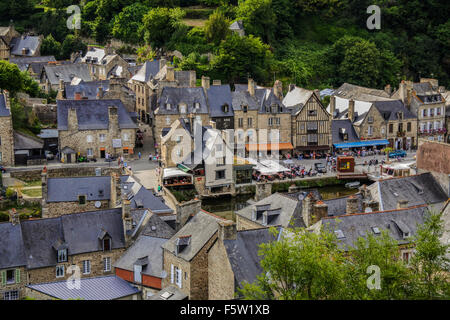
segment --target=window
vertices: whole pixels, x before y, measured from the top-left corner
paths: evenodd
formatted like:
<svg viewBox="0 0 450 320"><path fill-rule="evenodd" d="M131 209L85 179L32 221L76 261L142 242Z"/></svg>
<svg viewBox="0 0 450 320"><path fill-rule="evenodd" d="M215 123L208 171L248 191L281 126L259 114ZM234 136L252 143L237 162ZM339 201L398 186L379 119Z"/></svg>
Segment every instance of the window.
<svg viewBox="0 0 450 320"><path fill-rule="evenodd" d="M252 118L248 118L247 121L247 123L248 127L252 127Z"/></svg>
<svg viewBox="0 0 450 320"><path fill-rule="evenodd" d="M82 270L83 274L90 274L91 270L91 267L90 260L86 260L82 261Z"/></svg>
<svg viewBox="0 0 450 320"><path fill-rule="evenodd" d="M168 103L167 102L166 107L167 110L171 110L171 105L172 104Z"/></svg>
<svg viewBox="0 0 450 320"><path fill-rule="evenodd" d="M12 270L7 270L6 273L6 284L12 284L16 282L15 275L15 269L10 269Z"/></svg>
<svg viewBox="0 0 450 320"><path fill-rule="evenodd" d="M178 268L176 268L176 283L179 288L183 287L182 286L182 270Z"/></svg>
<svg viewBox="0 0 450 320"><path fill-rule="evenodd" d="M15 291L8 291L4 292L4 297L3 295L4 300L18 300L19 298L19 291L17 290L13 290Z"/></svg>
<svg viewBox="0 0 450 320"><path fill-rule="evenodd" d="M141 283L142 281L142 266L140 265L134 265L134 282L137 283Z"/></svg>
<svg viewBox="0 0 450 320"><path fill-rule="evenodd" d="M368 119L368 123L373 123L373 120L374 122L373 116L369 116Z"/></svg>
<svg viewBox="0 0 450 320"><path fill-rule="evenodd" d="M125 141L129 141L129 136L131 136L127 133L124 133L123 136L123 140Z"/></svg>
<svg viewBox="0 0 450 320"><path fill-rule="evenodd" d="M385 133L385 127L381 127L381 134L384 135Z"/></svg>
<svg viewBox="0 0 450 320"><path fill-rule="evenodd" d="M216 161L216 166L221 166L225 165L225 159L227 158L223 157L219 157L221 158L217 158Z"/></svg>
<svg viewBox="0 0 450 320"><path fill-rule="evenodd" d="M398 131L401 132L403 132L403 123L399 123L398 127Z"/></svg>
<svg viewBox="0 0 450 320"><path fill-rule="evenodd" d="M66 262L67 260L67 249L60 249L62 250L58 250L58 257L57 261L60 262Z"/></svg>
<svg viewBox="0 0 450 320"><path fill-rule="evenodd" d="M229 107L226 103L224 106L223 104L223 111L224 113L228 113L229 109Z"/></svg>
<svg viewBox="0 0 450 320"><path fill-rule="evenodd" d="M242 128L243 126L243 118L239 118L238 121L238 127Z"/></svg>
<svg viewBox="0 0 450 320"><path fill-rule="evenodd" d="M216 171L216 180L224 179L225 177L225 170L218 170L220 171Z"/></svg>
<svg viewBox="0 0 450 320"><path fill-rule="evenodd" d="M166 117L166 124L169 125L171 124L171 120L170 117Z"/></svg>
<svg viewBox="0 0 450 320"><path fill-rule="evenodd" d="M88 148L87 151L87 156L92 157L93 155L93 149L92 148Z"/></svg>
<svg viewBox="0 0 450 320"><path fill-rule="evenodd" d="M393 133L393 124L389 124L389 133Z"/></svg>
<svg viewBox="0 0 450 320"><path fill-rule="evenodd" d="M61 266L56 266L56 277L59 278L64 277L64 265L59 265Z"/></svg>
<svg viewBox="0 0 450 320"><path fill-rule="evenodd" d="M368 136L372 136L373 134L373 126L368 126Z"/></svg>
<svg viewBox="0 0 450 320"><path fill-rule="evenodd" d="M402 254L402 258L405 263L409 264L411 255L410 256L410 252L403 252Z"/></svg>
<svg viewBox="0 0 450 320"><path fill-rule="evenodd" d="M423 117L425 117L427 116L427 109L423 109L423 115L422 113Z"/></svg>
<svg viewBox="0 0 450 320"><path fill-rule="evenodd" d="M107 257L103 258L103 268L104 272L108 272L111 271L111 259L110 257Z"/></svg>
<svg viewBox="0 0 450 320"><path fill-rule="evenodd" d="M106 135L104 134L100 134L99 137L100 142L105 142L106 138Z"/></svg>
<svg viewBox="0 0 450 320"><path fill-rule="evenodd" d="M84 195L79 195L78 200L79 204L82 205L86 204L86 196Z"/></svg>
<svg viewBox="0 0 450 320"><path fill-rule="evenodd" d="M200 103L196 102L195 105L195 109L199 109L200 107Z"/></svg>
<svg viewBox="0 0 450 320"><path fill-rule="evenodd" d="M1 136L0 138L0 146L1 144Z"/></svg>
<svg viewBox="0 0 450 320"><path fill-rule="evenodd" d="M318 135L316 134L309 134L307 135L308 139L308 142L311 143L317 143L318 141Z"/></svg>
<svg viewBox="0 0 450 320"><path fill-rule="evenodd" d="M243 112L246 113L247 113L248 110L248 106L243 106Z"/></svg>
<svg viewBox="0 0 450 320"><path fill-rule="evenodd" d="M179 112L183 114L187 113L186 112L187 107L184 103L183 105L180 105L179 108Z"/></svg>
<svg viewBox="0 0 450 320"><path fill-rule="evenodd" d="M2 152L0 152L0 164L2 161Z"/></svg>
<svg viewBox="0 0 450 320"><path fill-rule="evenodd" d="M317 116L317 110L309 110L308 112L308 116Z"/></svg>
<svg viewBox="0 0 450 320"><path fill-rule="evenodd" d="M407 125L407 132L411 132L411 122L408 122Z"/></svg>
<svg viewBox="0 0 450 320"><path fill-rule="evenodd" d="M87 142L89 143L93 142L93 138L92 135L87 135Z"/></svg>
<svg viewBox="0 0 450 320"><path fill-rule="evenodd" d="M110 251L111 249L111 240L110 238L106 238L104 239L103 240L103 251Z"/></svg>

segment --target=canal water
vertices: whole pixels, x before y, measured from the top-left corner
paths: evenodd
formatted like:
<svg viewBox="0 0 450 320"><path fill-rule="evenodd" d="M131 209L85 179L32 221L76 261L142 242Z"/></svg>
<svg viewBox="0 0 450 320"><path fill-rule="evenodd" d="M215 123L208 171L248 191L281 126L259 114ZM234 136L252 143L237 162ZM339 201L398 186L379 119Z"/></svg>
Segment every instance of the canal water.
<svg viewBox="0 0 450 320"><path fill-rule="evenodd" d="M248 195L240 195L235 197L227 196L216 198L202 199L202 209L215 214L224 218L235 221L235 212L247 206L247 200L252 199L255 195L250 194ZM325 200L347 196L357 193L359 189L348 189L343 185L338 185L334 186L330 186L322 187L317 188L319 191L323 199Z"/></svg>

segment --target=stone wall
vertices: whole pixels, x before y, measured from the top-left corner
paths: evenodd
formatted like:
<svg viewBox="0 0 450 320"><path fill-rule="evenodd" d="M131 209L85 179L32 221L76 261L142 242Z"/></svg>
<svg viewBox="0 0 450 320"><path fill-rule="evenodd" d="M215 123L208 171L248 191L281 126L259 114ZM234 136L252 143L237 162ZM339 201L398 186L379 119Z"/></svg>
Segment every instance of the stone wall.
<svg viewBox="0 0 450 320"><path fill-rule="evenodd" d="M58 217L62 215L74 213L86 212L100 210L104 210L110 208L110 200L100 200L101 205L98 209L95 205L96 201L86 201L86 204L82 205L77 202L47 202L46 206L45 215L44 212L42 218L49 218Z"/></svg>
<svg viewBox="0 0 450 320"><path fill-rule="evenodd" d="M162 280L162 288L166 287L170 285L176 285L175 274L174 277L174 281L175 282L171 283L171 265L173 265L182 271L182 279L180 291L184 293L189 296L191 288L191 271L195 273L195 269L191 269L191 265L189 262L177 257L172 253L165 249L163 251L163 270L167 272L167 277Z"/></svg>
<svg viewBox="0 0 450 320"><path fill-rule="evenodd" d="M6 117L0 117L0 145L1 159L0 164L4 166L14 166L14 145L13 132L12 119L11 115Z"/></svg>
<svg viewBox="0 0 450 320"><path fill-rule="evenodd" d="M230 300L234 298L235 290L235 286L234 275L224 246L222 241L218 240L212 247L208 255L208 300Z"/></svg>
<svg viewBox="0 0 450 320"><path fill-rule="evenodd" d="M97 167L93 166L91 167L81 165L79 166L69 166L61 168L47 168L49 178L64 177L71 177L92 176L96 175L95 171ZM41 180L42 169L34 169L32 170L26 170L10 171L11 177L27 182ZM114 173L120 175L122 174L121 169L115 166L110 167L101 167L101 176L108 176Z"/></svg>
<svg viewBox="0 0 450 320"><path fill-rule="evenodd" d="M236 223L237 229L238 231L245 230L249 230L258 229L262 227L263 226L256 222L255 222L238 215L236 215Z"/></svg>
<svg viewBox="0 0 450 320"><path fill-rule="evenodd" d="M55 104L34 104L33 107L33 112L34 114L42 123L47 124L56 124L57 122L57 105Z"/></svg>
<svg viewBox="0 0 450 320"><path fill-rule="evenodd" d="M3 285L1 281L0 282L0 300L4 300L4 292L18 290L19 292L19 299L23 298L25 295L25 286L27 283L27 274L25 270L25 267L21 267L17 268L10 268L13 269L19 269L20 271L20 282L18 283L9 284ZM4 271L8 270L6 269L2 269L1 271L0 269L0 274Z"/></svg>
<svg viewBox="0 0 450 320"><path fill-rule="evenodd" d="M181 204L180 203L176 203L176 219L177 231L183 227L188 219L192 214L197 214L201 209L201 200L190 200L192 201L185 202Z"/></svg>

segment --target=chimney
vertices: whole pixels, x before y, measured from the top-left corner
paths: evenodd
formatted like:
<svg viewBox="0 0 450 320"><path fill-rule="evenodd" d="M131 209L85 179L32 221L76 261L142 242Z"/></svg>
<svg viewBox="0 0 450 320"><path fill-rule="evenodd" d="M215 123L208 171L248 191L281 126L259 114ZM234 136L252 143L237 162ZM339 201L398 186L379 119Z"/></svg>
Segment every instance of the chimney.
<svg viewBox="0 0 450 320"><path fill-rule="evenodd" d="M9 212L10 222L14 225L20 224L20 217L15 208L12 208Z"/></svg>
<svg viewBox="0 0 450 320"><path fill-rule="evenodd" d="M397 209L403 209L408 207L408 200L404 199L400 199L399 201L398 199L397 205Z"/></svg>
<svg viewBox="0 0 450 320"><path fill-rule="evenodd" d="M356 102L352 99L349 100L348 109L348 119L352 122L354 121L355 107L354 109L355 103Z"/></svg>
<svg viewBox="0 0 450 320"><path fill-rule="evenodd" d="M82 93L80 92L75 92L75 100L82 100Z"/></svg>
<svg viewBox="0 0 450 320"><path fill-rule="evenodd" d="M295 89L295 84L289 84L289 92L290 92Z"/></svg>
<svg viewBox="0 0 450 320"><path fill-rule="evenodd" d="M256 183L255 190L255 201L257 202L265 198L266 198L272 194L272 184L270 183L264 183L258 182L260 183Z"/></svg>
<svg viewBox="0 0 450 320"><path fill-rule="evenodd" d="M104 88L100 86L98 89L97 95L97 99L102 99L104 94L103 89Z"/></svg>
<svg viewBox="0 0 450 320"><path fill-rule="evenodd" d="M213 86L220 86L221 84L221 80L213 80Z"/></svg>
<svg viewBox="0 0 450 320"><path fill-rule="evenodd" d="M109 125L109 129L112 134L113 139L114 139L119 136L119 132L118 113L118 108L115 106L109 106L108 109Z"/></svg>
<svg viewBox="0 0 450 320"><path fill-rule="evenodd" d="M409 107L410 107L412 98L413 82L411 81L406 81L406 102L405 104Z"/></svg>
<svg viewBox="0 0 450 320"><path fill-rule="evenodd" d="M255 84L253 79L249 78L248 81L248 91L251 96L254 96L255 94Z"/></svg>
<svg viewBox="0 0 450 320"><path fill-rule="evenodd" d="M192 87L196 87L197 80L196 77L196 71L189 71L189 86Z"/></svg>
<svg viewBox="0 0 450 320"><path fill-rule="evenodd" d="M202 76L201 81L203 89L206 91L210 88L210 78L205 76Z"/></svg>
<svg viewBox="0 0 450 320"><path fill-rule="evenodd" d="M159 68L160 70L166 65L167 61L166 59L162 58L161 58L159 62Z"/></svg>
<svg viewBox="0 0 450 320"><path fill-rule="evenodd" d="M366 212L375 212L379 211L379 202L374 200L364 200L363 203L363 211ZM367 209L369 208L370 210Z"/></svg>
<svg viewBox="0 0 450 320"><path fill-rule="evenodd" d="M219 224L218 231L218 237L221 241L228 240L236 240L237 238L237 232L236 225L233 221L227 220L225 221L221 221L217 223Z"/></svg>
<svg viewBox="0 0 450 320"><path fill-rule="evenodd" d="M174 82L175 80L175 74L174 67L172 66L167 66L166 80L170 82Z"/></svg>
<svg viewBox="0 0 450 320"><path fill-rule="evenodd" d="M315 199L313 194L309 193L302 201L302 217L306 227L312 226L313 222L313 214Z"/></svg>
<svg viewBox="0 0 450 320"><path fill-rule="evenodd" d="M402 80L399 85L399 93L400 99L406 106L406 84L405 80Z"/></svg>
<svg viewBox="0 0 450 320"><path fill-rule="evenodd" d="M130 200L126 199L125 195L123 198L122 196L122 214L123 228L125 241L127 246L130 244L133 225L132 224L133 220L131 214L131 205Z"/></svg>
<svg viewBox="0 0 450 320"><path fill-rule="evenodd" d="M387 84L384 89L385 92L389 94L389 97L392 93L392 89L390 84Z"/></svg>
<svg viewBox="0 0 450 320"><path fill-rule="evenodd" d="M197 198L195 198L195 199L188 202L184 202L176 205L176 224L175 228L177 232L178 231L184 226L191 215L194 215L198 213L202 209L201 207L202 201Z"/></svg>
<svg viewBox="0 0 450 320"><path fill-rule="evenodd" d="M69 108L68 113L68 127L69 131L78 131L78 123L77 112L75 108Z"/></svg>
<svg viewBox="0 0 450 320"><path fill-rule="evenodd" d="M335 96L331 96L330 101L330 112L332 119L334 119L334 115L336 108L336 98Z"/></svg>
<svg viewBox="0 0 450 320"><path fill-rule="evenodd" d="M108 44L105 48L105 55L113 55L114 53L114 51L110 44Z"/></svg>
<svg viewBox="0 0 450 320"><path fill-rule="evenodd" d="M274 94L278 99L282 100L283 96L282 87L282 82L280 80L276 80L274 84L273 90Z"/></svg>
<svg viewBox="0 0 450 320"><path fill-rule="evenodd" d="M328 205L322 201L320 200L315 203L313 207L313 211L312 224L313 224L319 221L328 216Z"/></svg>
<svg viewBox="0 0 450 320"><path fill-rule="evenodd" d="M352 195L348 197L346 201L346 214L353 214L358 213L359 209L358 208L358 199L356 196Z"/></svg>

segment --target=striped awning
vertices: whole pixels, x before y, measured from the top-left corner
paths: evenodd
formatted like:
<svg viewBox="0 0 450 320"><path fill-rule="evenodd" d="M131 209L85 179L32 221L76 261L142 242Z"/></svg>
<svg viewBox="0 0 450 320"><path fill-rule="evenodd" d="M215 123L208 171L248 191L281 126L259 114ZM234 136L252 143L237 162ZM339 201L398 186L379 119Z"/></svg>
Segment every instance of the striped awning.
<svg viewBox="0 0 450 320"><path fill-rule="evenodd" d="M389 141L384 139L382 140L367 140L363 141L353 142L344 143L334 144L334 147L338 149L341 148L350 148L363 147L372 146L385 145L389 145Z"/></svg>
<svg viewBox="0 0 450 320"><path fill-rule="evenodd" d="M246 151L262 151L281 150L292 150L294 149L292 144L290 143L275 143L269 144L271 143L267 144L246 144Z"/></svg>

